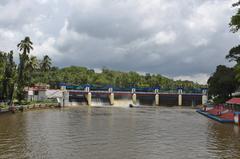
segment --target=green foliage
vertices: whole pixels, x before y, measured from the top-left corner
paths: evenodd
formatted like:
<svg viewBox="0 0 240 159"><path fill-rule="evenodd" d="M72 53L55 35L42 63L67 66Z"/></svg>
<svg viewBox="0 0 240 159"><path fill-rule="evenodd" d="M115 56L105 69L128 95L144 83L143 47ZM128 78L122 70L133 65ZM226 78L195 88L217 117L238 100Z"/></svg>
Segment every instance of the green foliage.
<svg viewBox="0 0 240 159"><path fill-rule="evenodd" d="M238 32L240 28L240 10L239 5L240 7L240 2L239 0L233 4L234 5L232 6L237 8L237 10L236 14L231 17L230 24L229 23L230 27L230 30L234 33ZM229 54L225 57L230 61L236 61L238 64L240 61L240 45L233 47L229 52Z"/></svg>
<svg viewBox="0 0 240 159"><path fill-rule="evenodd" d="M33 43L31 42L30 37L25 37L25 39L24 40L20 40L22 41L16 46L18 47L20 51L22 51L23 54L30 54L30 51L33 50L33 46L32 48Z"/></svg>
<svg viewBox="0 0 240 159"><path fill-rule="evenodd" d="M131 71L129 72L125 72L115 71L104 68L101 73L97 73L90 69L83 67L72 66L59 69L52 69L48 72L44 72L37 70L33 73L32 80L32 84L40 83L44 83L49 84L52 88L56 88L58 83L67 83L73 85L91 84L98 85L110 85L116 87L124 88L129 87L156 87L161 86L162 89L175 89L178 87L183 87L187 89L199 88L204 86L198 84L191 81L176 81L167 78L158 74L156 75L154 74L152 75L148 73L145 75L141 75L136 72Z"/></svg>
<svg viewBox="0 0 240 159"><path fill-rule="evenodd" d="M16 79L16 65L14 61L13 60L13 51L9 51L11 52L7 54L7 59L6 57L5 65L4 76L2 81L3 87L3 98L8 102L11 104L13 99L15 85Z"/></svg>
<svg viewBox="0 0 240 159"><path fill-rule="evenodd" d="M219 102L222 102L231 97L231 94L237 89L238 85L236 78L235 79L236 74L233 68L229 68L223 65L219 65L213 75L209 78L208 83L208 92L209 96L211 96L215 97L215 100Z"/></svg>
<svg viewBox="0 0 240 159"><path fill-rule="evenodd" d="M227 58L230 62L233 61L237 61L235 62L240 63L240 45L239 45L235 47L234 47L230 50L228 55L226 56L226 60Z"/></svg>
<svg viewBox="0 0 240 159"><path fill-rule="evenodd" d="M56 104L59 102L55 99L45 99L47 100L35 101L31 101L23 100L20 102L16 102L15 104L27 105L40 104Z"/></svg>
<svg viewBox="0 0 240 159"><path fill-rule="evenodd" d="M238 2L237 2L232 5L233 7L237 7L237 11L231 18L230 24L229 24L231 28L231 31L234 33L238 31L240 27L240 8L239 10L240 1L238 0Z"/></svg>
<svg viewBox="0 0 240 159"><path fill-rule="evenodd" d="M8 105L6 104L0 104L0 109L8 109Z"/></svg>
<svg viewBox="0 0 240 159"><path fill-rule="evenodd" d="M236 2L231 6L236 7L240 5L240 0L237 1L239 2Z"/></svg>
<svg viewBox="0 0 240 159"><path fill-rule="evenodd" d="M45 55L41 63L41 67L40 65L41 69L41 71L45 71L45 72L50 70L51 68L52 63L50 57L47 55Z"/></svg>

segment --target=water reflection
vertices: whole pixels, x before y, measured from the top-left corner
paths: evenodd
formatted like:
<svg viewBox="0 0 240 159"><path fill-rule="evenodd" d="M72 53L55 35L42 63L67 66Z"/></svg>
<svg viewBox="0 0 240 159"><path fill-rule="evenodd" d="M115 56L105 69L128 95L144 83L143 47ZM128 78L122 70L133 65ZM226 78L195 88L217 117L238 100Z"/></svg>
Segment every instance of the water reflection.
<svg viewBox="0 0 240 159"><path fill-rule="evenodd" d="M240 157L240 145L239 127L235 125L229 124L222 124L214 122L209 122L208 124L208 128L209 132L207 136L208 145L207 143L208 150L209 152L218 158L236 158Z"/></svg>
<svg viewBox="0 0 240 159"><path fill-rule="evenodd" d="M97 108L80 107L58 110L46 110L27 112L15 114L5 114L0 116L0 158L54 158L58 159L73 158L93 159L98 158L111 159L134 158L143 159L147 158L156 159L162 158L166 159L175 158L236 158L240 156L239 131L238 127L228 124L226 125L217 123L198 114L193 109L177 108L166 108L162 107L158 108L131 109L127 108Z"/></svg>
<svg viewBox="0 0 240 159"><path fill-rule="evenodd" d="M4 114L0 116L0 157L1 159L10 158L23 158L22 154L26 154L28 150L26 149L27 145L26 141L25 143L26 135L26 127L27 121L26 123L25 118L22 117L22 114L20 114L17 116L16 116L12 114Z"/></svg>

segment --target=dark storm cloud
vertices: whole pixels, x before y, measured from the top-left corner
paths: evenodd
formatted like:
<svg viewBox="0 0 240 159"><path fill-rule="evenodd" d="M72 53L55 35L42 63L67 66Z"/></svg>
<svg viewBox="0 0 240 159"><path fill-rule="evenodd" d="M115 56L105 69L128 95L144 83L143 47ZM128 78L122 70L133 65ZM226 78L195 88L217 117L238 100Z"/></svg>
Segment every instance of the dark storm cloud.
<svg viewBox="0 0 240 159"><path fill-rule="evenodd" d="M10 39L13 44L20 40L26 34L31 36L34 41L36 41L34 54L41 56L46 53L53 57L56 65L61 66L76 65L87 66L93 68L100 68L105 66L113 69L127 71L131 70L143 72L159 73L174 77L178 76L185 77L183 76L193 77L197 80L198 74L205 77L211 73L218 64L227 63L224 58L230 48L235 45L237 41L237 37L230 33L228 25L230 17L233 13L231 6L232 1L226 0L188 0L184 1L172 0L118 0L74 0L70 1L56 0L51 1L43 0L28 1L30 0L12 1L1 1L0 6L5 14L0 17L0 33L5 33L0 35L1 40ZM0 45L7 48L13 45L3 43ZM11 14L8 10L14 10Z"/></svg>

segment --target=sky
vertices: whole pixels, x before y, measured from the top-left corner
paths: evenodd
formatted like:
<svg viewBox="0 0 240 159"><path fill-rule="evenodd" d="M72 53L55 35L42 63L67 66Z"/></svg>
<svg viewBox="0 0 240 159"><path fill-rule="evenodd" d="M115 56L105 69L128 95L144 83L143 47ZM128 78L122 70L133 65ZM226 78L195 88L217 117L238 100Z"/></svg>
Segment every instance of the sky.
<svg viewBox="0 0 240 159"><path fill-rule="evenodd" d="M13 50L16 52L15 57L18 57L16 45L26 36L30 36L35 48L31 54L41 58L47 53L52 59L55 66L61 67L73 65L84 66L93 69L100 69L104 67L111 69L123 71L135 71L147 73L158 73L174 79L191 80L205 85L208 78L219 64L232 65L224 58L231 48L238 44L239 39L238 35L230 32L229 26L230 18L236 11L230 6L235 0L0 0L0 50L5 51Z"/></svg>

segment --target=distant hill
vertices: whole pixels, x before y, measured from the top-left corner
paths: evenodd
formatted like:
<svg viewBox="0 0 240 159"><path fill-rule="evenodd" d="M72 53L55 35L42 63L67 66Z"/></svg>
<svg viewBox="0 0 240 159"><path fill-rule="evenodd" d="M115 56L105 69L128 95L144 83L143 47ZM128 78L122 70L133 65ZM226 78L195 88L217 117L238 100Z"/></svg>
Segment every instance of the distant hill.
<svg viewBox="0 0 240 159"><path fill-rule="evenodd" d="M84 67L75 66L66 67L62 68L53 67L50 71L45 72L37 71L34 72L32 78L32 84L37 83L45 83L50 84L50 86L54 88L57 87L59 83L66 83L72 85L81 85L85 84L100 85L111 85L111 86L124 88L129 87L161 87L161 89L177 89L178 87L182 87L186 89L192 89L196 88L207 87L205 85L201 85L197 83L190 81L183 81L179 80L175 81L159 74L153 74L147 73L143 75L133 71L127 72L116 71L105 68L103 68L101 73L98 73L91 69Z"/></svg>

